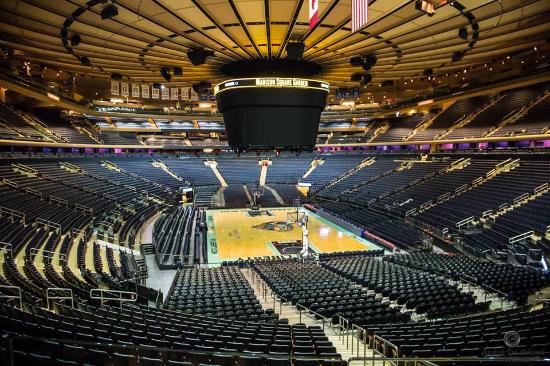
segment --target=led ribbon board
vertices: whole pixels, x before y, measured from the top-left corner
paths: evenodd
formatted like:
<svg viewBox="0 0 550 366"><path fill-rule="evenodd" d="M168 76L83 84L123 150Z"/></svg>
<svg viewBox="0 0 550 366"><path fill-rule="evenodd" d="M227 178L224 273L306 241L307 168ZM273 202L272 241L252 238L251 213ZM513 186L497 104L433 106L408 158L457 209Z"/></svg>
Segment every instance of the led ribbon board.
<svg viewBox="0 0 550 366"><path fill-rule="evenodd" d="M293 78L265 77L260 78L253 78L229 80L218 84L214 87L214 96L225 90L237 88L247 88L264 87L277 88L275 87L284 88L292 88L315 89L323 90L329 92L329 83L322 81L305 79Z"/></svg>

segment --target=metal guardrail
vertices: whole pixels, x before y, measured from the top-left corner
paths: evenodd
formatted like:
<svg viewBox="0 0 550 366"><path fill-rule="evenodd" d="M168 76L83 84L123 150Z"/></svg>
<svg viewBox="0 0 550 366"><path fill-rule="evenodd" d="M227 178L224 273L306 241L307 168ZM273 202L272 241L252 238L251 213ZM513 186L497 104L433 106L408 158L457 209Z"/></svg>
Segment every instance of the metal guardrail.
<svg viewBox="0 0 550 366"><path fill-rule="evenodd" d="M18 299L19 301L19 307L22 311L23 307L22 298L22 293L21 288L17 286L1 285L0 284L0 289L6 289L17 290L18 295L9 295L1 293L0 294L0 298L7 299Z"/></svg>
<svg viewBox="0 0 550 366"><path fill-rule="evenodd" d="M67 259L65 254L61 253L56 253L56 252L38 248L31 248L30 253L30 258L33 259L39 254L42 253L42 256L47 259L53 259L57 257L58 257L60 262L66 262Z"/></svg>
<svg viewBox="0 0 550 366"><path fill-rule="evenodd" d="M508 243L511 244L524 240L530 237L534 234L534 231L530 230L532 231L525 232L521 234L517 235L513 237L509 238Z"/></svg>
<svg viewBox="0 0 550 366"><path fill-rule="evenodd" d="M460 221L455 224L457 228L459 228L473 221L474 221L474 217L472 216L469 217L464 219Z"/></svg>
<svg viewBox="0 0 550 366"><path fill-rule="evenodd" d="M35 221L38 224L46 226L48 228L52 228L61 231L61 227L59 223L57 223L44 219L40 218L36 218Z"/></svg>
<svg viewBox="0 0 550 366"><path fill-rule="evenodd" d="M105 301L114 301L119 302L121 311L122 310L122 306L124 302L135 302L138 297L136 292L124 291L114 290L95 288L90 290L89 294L91 299L100 300L102 307ZM109 295L113 295L115 294L118 296L107 296ZM125 295L128 295L128 297L124 298ZM99 295L96 294L99 293Z"/></svg>
<svg viewBox="0 0 550 366"><path fill-rule="evenodd" d="M71 302L71 308L75 309L74 308L74 302L73 293L71 289L67 288L57 288L53 287L55 288L47 288L46 293L46 295L47 309L51 309L50 306L50 300L70 300ZM54 296L50 295L51 292L64 292L70 294L69 296L58 295L54 295Z"/></svg>

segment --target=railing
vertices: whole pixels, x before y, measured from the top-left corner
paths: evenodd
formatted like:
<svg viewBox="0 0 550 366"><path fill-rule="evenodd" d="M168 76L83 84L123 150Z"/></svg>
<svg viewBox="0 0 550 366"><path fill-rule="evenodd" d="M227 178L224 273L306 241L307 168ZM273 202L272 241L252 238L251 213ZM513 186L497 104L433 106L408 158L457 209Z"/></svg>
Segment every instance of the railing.
<svg viewBox="0 0 550 366"><path fill-rule="evenodd" d="M52 228L61 231L61 227L60 224L44 219L40 218L36 218L35 221L38 224L46 226L48 228Z"/></svg>
<svg viewBox="0 0 550 366"><path fill-rule="evenodd" d="M481 216L483 218L484 218L491 215L493 212L494 211L490 209L485 211L484 211Z"/></svg>
<svg viewBox="0 0 550 366"><path fill-rule="evenodd" d="M0 289L13 290L17 290L17 295L7 295L9 294L0 293L0 298L5 299L18 299L19 301L19 307L21 310L23 309L22 296L21 288L17 286L0 285Z"/></svg>
<svg viewBox="0 0 550 366"><path fill-rule="evenodd" d="M460 221L455 224L457 228L459 228L474 221L474 217L472 216L469 217Z"/></svg>
<svg viewBox="0 0 550 366"><path fill-rule="evenodd" d="M535 188L533 191L534 194L537 194L546 190L549 188L549 184L547 183L545 183Z"/></svg>
<svg viewBox="0 0 550 366"><path fill-rule="evenodd" d="M313 315L313 320L316 321L321 320L322 324L322 328L324 332L325 330L325 323L332 324L330 319L306 307L298 303L296 305L296 309L298 310L299 314L299 321L301 324L302 320L302 312L304 312L306 316L307 315L309 314Z"/></svg>
<svg viewBox="0 0 550 366"><path fill-rule="evenodd" d="M121 311L122 310L122 306L124 302L135 302L138 298L136 292L113 290L96 288L90 290L89 294L91 299L100 300L102 307L105 301L114 301L119 302ZM113 295L115 294L118 296L107 296L109 295ZM128 294L128 297L123 297Z"/></svg>
<svg viewBox="0 0 550 366"><path fill-rule="evenodd" d="M534 231L528 231L510 238L509 237L508 243L511 244L524 240L530 237L534 234Z"/></svg>
<svg viewBox="0 0 550 366"><path fill-rule="evenodd" d="M415 214L417 210L417 208L413 208L409 210L405 213L405 216L407 216Z"/></svg>
<svg viewBox="0 0 550 366"><path fill-rule="evenodd" d="M399 351L398 346L379 336L375 334L374 333L373 342L373 352L376 352L382 356L382 358L386 358L389 350L393 349L396 356L400 355L399 354ZM378 346L381 345L382 347L382 352L380 352ZM389 362L391 363L389 364L395 364L393 363ZM373 363L374 365L374 360ZM385 360L384 363L385 365Z"/></svg>
<svg viewBox="0 0 550 366"><path fill-rule="evenodd" d="M337 326L338 332L338 338L342 343L346 345L347 349L349 345L349 337L348 330L350 329L349 324L349 320L340 316L338 316L338 328Z"/></svg>
<svg viewBox="0 0 550 366"><path fill-rule="evenodd" d="M43 257L44 258L49 259L53 259L57 257L59 258L59 262L66 262L67 259L65 254L61 253L57 253L53 251L46 250L42 250L39 248L31 248L30 253L30 258L33 259L40 253L42 253Z"/></svg>
<svg viewBox="0 0 550 366"><path fill-rule="evenodd" d="M450 192L447 192L437 197L437 202L440 203L449 198L451 194Z"/></svg>
<svg viewBox="0 0 550 366"><path fill-rule="evenodd" d="M13 219L12 220L16 218L21 219L25 224L26 215L22 212L8 208L0 206L0 216L7 215L5 216L9 216Z"/></svg>
<svg viewBox="0 0 550 366"><path fill-rule="evenodd" d="M514 204L522 201L528 198L529 197L529 193L525 193L521 195L515 198L514 198L513 202Z"/></svg>
<svg viewBox="0 0 550 366"><path fill-rule="evenodd" d="M74 308L74 302L73 293L71 289L67 288L57 288L53 287L55 288L47 288L46 292L47 308L47 309L51 309L50 304L50 300L70 300L71 302L71 308L75 309ZM57 292L66 293L70 294L68 296L60 295L50 295L51 292Z"/></svg>

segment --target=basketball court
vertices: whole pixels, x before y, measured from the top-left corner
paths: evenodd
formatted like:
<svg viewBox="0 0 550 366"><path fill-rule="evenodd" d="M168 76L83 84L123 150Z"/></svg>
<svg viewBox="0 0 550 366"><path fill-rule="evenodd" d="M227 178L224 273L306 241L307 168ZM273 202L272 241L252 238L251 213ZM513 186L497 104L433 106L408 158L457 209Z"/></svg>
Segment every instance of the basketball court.
<svg viewBox="0 0 550 366"><path fill-rule="evenodd" d="M295 221L295 209L288 207L284 208L263 208L259 211L252 211L248 209L224 209L207 211L208 237L208 251L209 263L220 263L226 260L235 260L241 258L282 255L280 254L295 254L297 249L302 247L295 242L302 239L302 229ZM345 229L305 209L300 209L301 216L307 214L307 226L309 233L310 250L318 253L340 251L348 251L374 249L381 249L377 245L357 236Z"/></svg>

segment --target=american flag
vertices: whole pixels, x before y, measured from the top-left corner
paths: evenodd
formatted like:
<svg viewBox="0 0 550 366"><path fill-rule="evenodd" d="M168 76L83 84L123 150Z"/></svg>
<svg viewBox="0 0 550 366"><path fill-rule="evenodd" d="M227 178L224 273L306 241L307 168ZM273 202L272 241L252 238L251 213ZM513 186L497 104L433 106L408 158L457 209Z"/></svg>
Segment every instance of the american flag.
<svg viewBox="0 0 550 366"><path fill-rule="evenodd" d="M367 24L368 16L368 0L352 0L352 32L355 32Z"/></svg>

